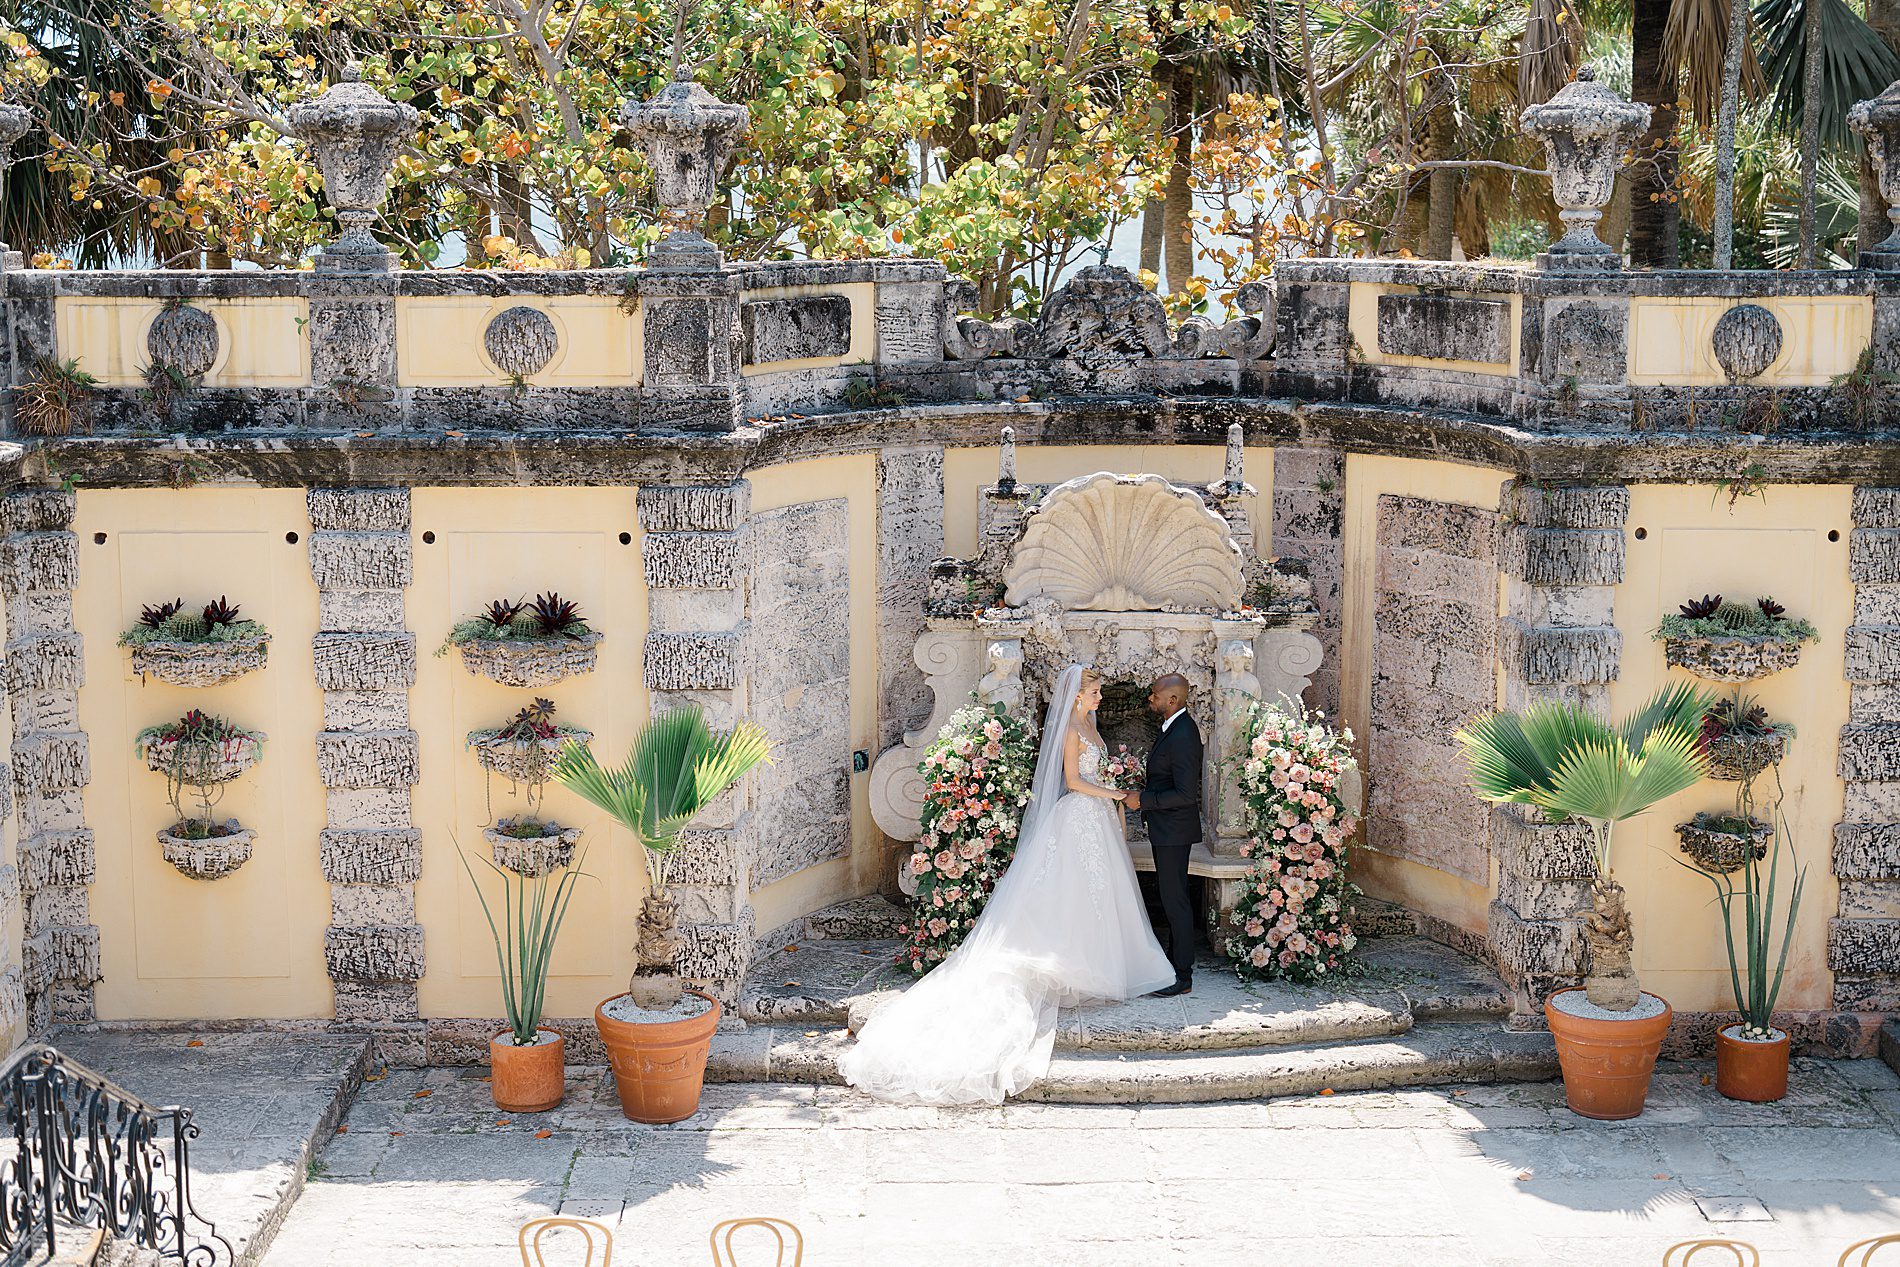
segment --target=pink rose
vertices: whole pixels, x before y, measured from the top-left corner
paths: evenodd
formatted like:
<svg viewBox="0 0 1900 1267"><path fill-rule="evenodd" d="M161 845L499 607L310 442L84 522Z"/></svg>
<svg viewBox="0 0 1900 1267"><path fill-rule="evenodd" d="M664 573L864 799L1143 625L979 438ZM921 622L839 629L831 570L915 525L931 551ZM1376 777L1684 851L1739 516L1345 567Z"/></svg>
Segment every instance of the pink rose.
<svg viewBox="0 0 1900 1267"><path fill-rule="evenodd" d="M1257 938L1263 934L1265 926L1259 919L1249 919L1244 926L1244 930L1247 936Z"/></svg>
<svg viewBox="0 0 1900 1267"><path fill-rule="evenodd" d="M1302 843L1306 843L1313 840L1314 833L1311 824L1301 822L1292 827L1290 834L1293 840Z"/></svg>
<svg viewBox="0 0 1900 1267"><path fill-rule="evenodd" d="M1249 961L1256 967L1265 967L1269 961L1270 955L1267 949L1262 946L1257 946L1249 953Z"/></svg>
<svg viewBox="0 0 1900 1267"><path fill-rule="evenodd" d="M913 874L920 875L928 871L930 867L930 860L924 853L918 852L910 856L910 869Z"/></svg>

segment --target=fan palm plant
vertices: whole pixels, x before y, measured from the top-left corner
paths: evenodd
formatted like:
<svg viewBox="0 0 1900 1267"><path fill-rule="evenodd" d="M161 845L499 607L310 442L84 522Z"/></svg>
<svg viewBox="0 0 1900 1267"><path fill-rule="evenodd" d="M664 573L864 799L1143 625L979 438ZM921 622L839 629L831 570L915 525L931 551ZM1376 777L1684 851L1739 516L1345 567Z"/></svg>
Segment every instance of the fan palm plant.
<svg viewBox="0 0 1900 1267"><path fill-rule="evenodd" d="M1714 700L1685 682L1663 687L1620 725L1614 725L1571 703L1545 701L1520 713L1499 711L1481 717L1456 734L1466 753L1473 790L1487 802L1528 804L1558 821L1580 819L1590 828L1598 868L1584 930L1592 958L1585 989L1590 1002L1608 1011L1629 1011L1641 996L1631 959L1633 935L1623 889L1613 878L1611 848L1615 825L1696 784L1708 773L1699 738L1701 720Z"/></svg>
<svg viewBox="0 0 1900 1267"><path fill-rule="evenodd" d="M771 756L769 740L758 726L743 722L728 731L712 732L698 707L667 711L649 721L636 738L625 762L617 768L603 768L589 749L569 741L554 765L553 778L601 809L634 834L644 853L650 886L640 913L635 972L627 994L644 1010L665 1010L677 1004L683 991L676 970L681 944L675 903L666 889L667 865L683 829L711 802Z"/></svg>

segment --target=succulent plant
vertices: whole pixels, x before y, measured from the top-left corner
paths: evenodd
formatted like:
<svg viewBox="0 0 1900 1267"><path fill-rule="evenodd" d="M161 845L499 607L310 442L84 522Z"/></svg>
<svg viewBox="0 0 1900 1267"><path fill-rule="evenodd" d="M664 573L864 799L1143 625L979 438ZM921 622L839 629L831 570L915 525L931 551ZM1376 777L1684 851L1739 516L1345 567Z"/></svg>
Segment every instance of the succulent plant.
<svg viewBox="0 0 1900 1267"><path fill-rule="evenodd" d="M183 608L183 599L179 598L168 602L144 606L139 617L139 624L156 629L162 629L170 618Z"/></svg>
<svg viewBox="0 0 1900 1267"><path fill-rule="evenodd" d="M509 723L498 731L497 737L523 742L535 739L552 739L559 733L553 720L555 705L551 700L537 696L532 704L521 709Z"/></svg>
<svg viewBox="0 0 1900 1267"><path fill-rule="evenodd" d="M209 635L210 625L203 614L186 611L176 611L165 620L164 631L168 636L184 641L201 641Z"/></svg>
<svg viewBox="0 0 1900 1267"><path fill-rule="evenodd" d="M1758 630L1764 624L1764 618L1755 606L1742 603L1723 601L1714 614L1716 621L1729 631L1743 633Z"/></svg>
<svg viewBox="0 0 1900 1267"><path fill-rule="evenodd" d="M1764 616L1771 620L1785 616L1786 608L1769 597L1765 596L1757 599L1757 606Z"/></svg>
<svg viewBox="0 0 1900 1267"><path fill-rule="evenodd" d="M542 636L556 636L579 637L587 633L587 628L576 603L561 599L557 593L547 593L536 597L531 607Z"/></svg>
<svg viewBox="0 0 1900 1267"><path fill-rule="evenodd" d="M533 638L542 635L541 622L533 610L520 610L512 617L509 626L514 637Z"/></svg>
<svg viewBox="0 0 1900 1267"><path fill-rule="evenodd" d="M240 607L227 601L226 597L221 595L217 601L205 605L202 612L203 619L208 626L219 625L230 625L238 620Z"/></svg>
<svg viewBox="0 0 1900 1267"><path fill-rule="evenodd" d="M1706 595L1700 599L1691 600L1680 605L1679 612L1683 617L1693 619L1705 618L1715 615L1723 602L1721 595Z"/></svg>
<svg viewBox="0 0 1900 1267"><path fill-rule="evenodd" d="M498 628L509 626L523 606L520 602L506 599L498 599L490 602L483 613L483 618Z"/></svg>

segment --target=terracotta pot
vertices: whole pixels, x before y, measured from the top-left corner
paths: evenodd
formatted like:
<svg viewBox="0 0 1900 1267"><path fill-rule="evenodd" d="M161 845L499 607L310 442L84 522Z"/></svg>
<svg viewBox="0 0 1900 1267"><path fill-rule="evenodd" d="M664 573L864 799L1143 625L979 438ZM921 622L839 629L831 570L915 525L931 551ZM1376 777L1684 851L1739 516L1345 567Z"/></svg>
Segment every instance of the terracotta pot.
<svg viewBox="0 0 1900 1267"><path fill-rule="evenodd" d="M1653 1068L1674 1013L1665 1002L1661 1014L1641 1019L1608 1020L1568 1015L1553 1006L1559 996L1582 992L1575 987L1554 993L1546 1002L1546 1018L1556 1043L1569 1109L1582 1116L1600 1120L1619 1120L1637 1117L1643 1109Z"/></svg>
<svg viewBox="0 0 1900 1267"><path fill-rule="evenodd" d="M606 1004L624 996L616 995L596 1006L596 1026L608 1054L624 1115L632 1121L648 1124L663 1124L684 1120L697 1110L712 1038L722 1014L719 1003L701 991L689 989L685 992L706 999L711 1006L705 1014L685 1020L652 1022L618 1020L604 1013Z"/></svg>
<svg viewBox="0 0 1900 1267"><path fill-rule="evenodd" d="M1740 1025L1730 1025L1718 1032L1716 1087L1721 1094L1732 1099L1760 1103L1779 1100L1787 1094L1790 1047L1789 1035L1784 1031L1774 1031L1780 1036L1770 1041L1748 1041L1739 1037Z"/></svg>
<svg viewBox="0 0 1900 1267"><path fill-rule="evenodd" d="M541 1112L557 1107L564 1097L564 1040L559 1034L542 1028L539 1033L552 1035L553 1041L521 1048L508 1041L513 1036L507 1031L492 1038L489 1045L492 1095L497 1108L511 1112Z"/></svg>

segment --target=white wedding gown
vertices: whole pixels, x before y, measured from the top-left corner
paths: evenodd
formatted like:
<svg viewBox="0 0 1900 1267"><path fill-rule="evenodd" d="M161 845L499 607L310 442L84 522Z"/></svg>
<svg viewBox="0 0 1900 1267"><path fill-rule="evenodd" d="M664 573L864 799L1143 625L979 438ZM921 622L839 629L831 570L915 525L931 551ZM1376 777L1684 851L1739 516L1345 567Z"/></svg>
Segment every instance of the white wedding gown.
<svg viewBox="0 0 1900 1267"><path fill-rule="evenodd" d="M846 1082L880 1099L939 1105L999 1102L1035 1082L1049 1068L1060 1007L1126 999L1172 984L1176 974L1151 930L1126 844L1118 801L1066 791L1023 841L970 935L947 960L873 1016L839 1064ZM1083 778L1098 784L1103 749L1084 741L1078 765Z"/></svg>

